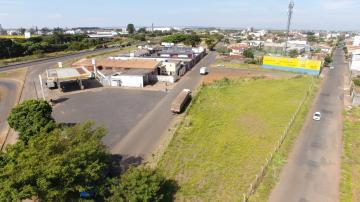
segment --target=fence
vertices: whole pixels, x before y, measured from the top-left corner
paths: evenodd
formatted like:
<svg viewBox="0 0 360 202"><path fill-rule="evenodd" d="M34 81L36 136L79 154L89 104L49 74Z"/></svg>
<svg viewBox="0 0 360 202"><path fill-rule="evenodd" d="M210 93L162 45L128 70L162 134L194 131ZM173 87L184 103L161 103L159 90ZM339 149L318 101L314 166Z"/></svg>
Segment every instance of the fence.
<svg viewBox="0 0 360 202"><path fill-rule="evenodd" d="M290 130L293 126L294 122L305 103L308 98L313 90L314 86L314 80L312 80L311 84L308 89L301 102L296 110L287 126L285 128L273 151L267 159L266 157L266 161L265 165L261 166L260 171L255 177L255 180L249 185L249 189L248 192L243 194L243 202L247 202L252 195L253 195L260 184L267 171L269 166L272 162L275 154L278 152L288 135Z"/></svg>

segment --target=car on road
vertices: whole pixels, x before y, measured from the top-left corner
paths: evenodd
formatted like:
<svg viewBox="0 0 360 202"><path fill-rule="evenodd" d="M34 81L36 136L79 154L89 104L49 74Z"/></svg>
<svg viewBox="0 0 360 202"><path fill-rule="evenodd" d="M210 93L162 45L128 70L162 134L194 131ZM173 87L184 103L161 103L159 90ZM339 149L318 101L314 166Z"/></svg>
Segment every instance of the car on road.
<svg viewBox="0 0 360 202"><path fill-rule="evenodd" d="M178 114L182 113L191 100L191 90L187 89L183 89L175 99L172 103L171 106L171 110L174 114Z"/></svg>
<svg viewBox="0 0 360 202"><path fill-rule="evenodd" d="M200 73L201 75L205 75L208 74L208 68L206 67L201 67L200 69Z"/></svg>
<svg viewBox="0 0 360 202"><path fill-rule="evenodd" d="M315 112L313 116L313 120L318 121L322 120L321 119L321 113L319 112Z"/></svg>
<svg viewBox="0 0 360 202"><path fill-rule="evenodd" d="M330 66L330 69L335 69L335 67L334 66Z"/></svg>

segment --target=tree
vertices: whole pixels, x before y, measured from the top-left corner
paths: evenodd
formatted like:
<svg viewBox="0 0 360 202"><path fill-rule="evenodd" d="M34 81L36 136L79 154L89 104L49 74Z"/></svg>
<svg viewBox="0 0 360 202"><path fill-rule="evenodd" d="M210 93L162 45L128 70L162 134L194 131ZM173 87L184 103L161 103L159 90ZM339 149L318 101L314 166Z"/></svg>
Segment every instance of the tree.
<svg viewBox="0 0 360 202"><path fill-rule="evenodd" d="M26 29L22 28L20 28L19 31L21 35L24 35L26 31Z"/></svg>
<svg viewBox="0 0 360 202"><path fill-rule="evenodd" d="M142 167L137 168L130 168L127 172L122 175L120 179L120 183L112 188L111 193L113 194L109 200L109 201L114 202L122 201L139 202L146 202L159 201L164 198L164 194L161 189L166 182L166 180L158 171Z"/></svg>
<svg viewBox="0 0 360 202"><path fill-rule="evenodd" d="M217 52L223 55L228 54L232 51L231 50L224 46L220 47L219 46L216 50Z"/></svg>
<svg viewBox="0 0 360 202"><path fill-rule="evenodd" d="M7 120L10 127L19 132L19 139L22 140L26 144L30 139L30 138L43 132L49 132L55 128L55 122L51 115L52 111L52 107L50 106L48 102L41 100L28 100L12 109L10 114Z"/></svg>
<svg viewBox="0 0 360 202"><path fill-rule="evenodd" d="M105 178L109 168L108 155L106 147L101 140L105 134L105 129L101 128L94 129L93 124L89 122L88 123L77 125L63 130L57 129L48 134L44 135L34 136L27 145L20 141L14 145L7 148L6 153L0 153L0 201L20 201L26 199L35 198L41 201L74 201L79 198L79 192L88 191L102 192Z"/></svg>
<svg viewBox="0 0 360 202"><path fill-rule="evenodd" d="M325 66L328 66L331 62L332 64L333 60L331 56L332 55L327 55L324 59Z"/></svg>
<svg viewBox="0 0 360 202"><path fill-rule="evenodd" d="M127 29L126 29L129 34L134 34L135 32L135 26L132 24L128 24L127 27Z"/></svg>
<svg viewBox="0 0 360 202"><path fill-rule="evenodd" d="M297 49L292 49L294 50L290 50L289 55L291 58L296 58L299 54Z"/></svg>
<svg viewBox="0 0 360 202"><path fill-rule="evenodd" d="M138 28L138 33L146 33L146 29L147 28L143 27L139 29Z"/></svg>
<svg viewBox="0 0 360 202"><path fill-rule="evenodd" d="M207 38L205 41L206 44L209 50L213 50L216 45L215 42L215 40L211 38Z"/></svg>
<svg viewBox="0 0 360 202"><path fill-rule="evenodd" d="M199 36L195 34L191 34L190 36L189 34L184 42L185 45L188 45L194 47L198 46L201 42L201 40L200 36Z"/></svg>
<svg viewBox="0 0 360 202"><path fill-rule="evenodd" d="M247 58L252 58L253 60L254 56L254 50L250 48L245 50L244 49L243 55Z"/></svg>

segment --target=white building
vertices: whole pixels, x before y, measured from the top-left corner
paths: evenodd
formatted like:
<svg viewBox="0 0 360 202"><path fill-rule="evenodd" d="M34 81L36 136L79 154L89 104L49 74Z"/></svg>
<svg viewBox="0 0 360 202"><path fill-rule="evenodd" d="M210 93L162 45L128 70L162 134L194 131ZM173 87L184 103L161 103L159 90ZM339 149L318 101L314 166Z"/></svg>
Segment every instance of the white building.
<svg viewBox="0 0 360 202"><path fill-rule="evenodd" d="M25 39L27 39L31 38L31 32L27 31L23 34L25 35Z"/></svg>
<svg viewBox="0 0 360 202"><path fill-rule="evenodd" d="M350 68L350 70L358 72L360 72L360 53L353 53L351 60L349 64Z"/></svg>
<svg viewBox="0 0 360 202"><path fill-rule="evenodd" d="M353 42L353 46L360 46L360 36L355 36Z"/></svg>

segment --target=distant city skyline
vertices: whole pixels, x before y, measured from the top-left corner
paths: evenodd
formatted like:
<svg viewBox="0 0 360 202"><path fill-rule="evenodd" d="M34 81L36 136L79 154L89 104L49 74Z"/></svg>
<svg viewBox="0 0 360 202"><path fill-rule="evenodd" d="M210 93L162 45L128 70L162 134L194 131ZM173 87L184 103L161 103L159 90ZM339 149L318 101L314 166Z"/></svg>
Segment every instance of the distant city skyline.
<svg viewBox="0 0 360 202"><path fill-rule="evenodd" d="M285 29L286 25L288 0L259 0L255 1L243 0L199 0L193 1L187 0L172 2L161 0L149 1L143 0L139 0L135 2L128 0L119 1L113 0L94 0L90 1L80 0L73 1L65 0L55 0L51 1L41 0L34 1L16 0L0 0L0 22L3 28L18 28L22 27L26 28L35 27L85 27L89 26L104 27L123 27L132 22L136 27L143 26L150 27L152 22L157 26L184 27L194 26L211 27L234 28L242 28L251 27L269 29ZM295 6L292 27L292 29L321 30L360 30L360 21L354 20L358 18L358 11L360 8L360 1L356 0L316 0L316 2L311 0L295 1Z"/></svg>

